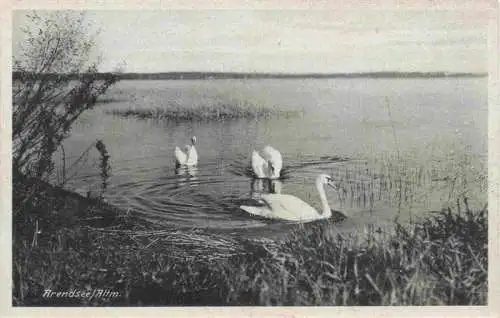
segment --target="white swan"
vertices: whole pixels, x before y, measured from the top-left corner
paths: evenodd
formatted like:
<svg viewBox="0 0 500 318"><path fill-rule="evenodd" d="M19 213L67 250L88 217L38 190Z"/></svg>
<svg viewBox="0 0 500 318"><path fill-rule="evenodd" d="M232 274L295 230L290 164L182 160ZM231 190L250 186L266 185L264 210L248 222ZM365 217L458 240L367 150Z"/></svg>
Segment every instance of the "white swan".
<svg viewBox="0 0 500 318"><path fill-rule="evenodd" d="M251 164L253 171L257 178L267 178L269 175L269 169L268 162L261 157L257 151L253 150L251 157Z"/></svg>
<svg viewBox="0 0 500 318"><path fill-rule="evenodd" d="M188 151L186 165L189 166L196 166L198 163L198 155L197 151L195 147L196 142L196 138L194 135L191 139L192 145L190 146Z"/></svg>
<svg viewBox="0 0 500 318"><path fill-rule="evenodd" d="M185 148L185 152L184 152L177 146L175 147L174 152L175 157L176 161L176 166L186 165L187 166L193 166L197 165L198 161L198 155L197 151L195 147L196 142L196 138L194 135L191 139L192 144L190 145L186 145Z"/></svg>
<svg viewBox="0 0 500 318"><path fill-rule="evenodd" d="M272 179L278 179L280 176L281 171L283 163L282 162L282 157L280 152L274 148L268 145L269 146L264 147L262 151L264 159L268 162L269 166L269 178Z"/></svg>
<svg viewBox="0 0 500 318"><path fill-rule="evenodd" d="M240 206L241 209L251 214L269 218L280 219L292 221L301 221L303 222L329 218L332 215L330 207L328 203L325 191L325 185L335 187L330 176L325 174L321 174L316 179L316 185L320 198L322 206L322 210L321 213L302 200L294 196L286 194L263 194L259 197L261 205L257 206Z"/></svg>
<svg viewBox="0 0 500 318"><path fill-rule="evenodd" d="M251 164L253 171L257 178L261 178L278 179L282 168L282 157L279 151L270 146L265 146L262 151L263 156L260 156L256 150L253 150L251 157Z"/></svg>
<svg viewBox="0 0 500 318"><path fill-rule="evenodd" d="M187 153L189 149L189 145L186 145L185 147L185 151L187 152L183 152L177 145L175 148L174 153L176 161L176 165L178 166L185 165L185 164L187 160Z"/></svg>

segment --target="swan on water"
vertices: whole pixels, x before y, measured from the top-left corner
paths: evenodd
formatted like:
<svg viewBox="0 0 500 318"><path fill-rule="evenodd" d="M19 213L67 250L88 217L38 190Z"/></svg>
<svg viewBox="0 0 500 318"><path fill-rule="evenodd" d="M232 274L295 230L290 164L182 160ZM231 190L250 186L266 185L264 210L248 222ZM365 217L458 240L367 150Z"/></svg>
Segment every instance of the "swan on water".
<svg viewBox="0 0 500 318"><path fill-rule="evenodd" d="M268 162L261 157L257 151L253 150L251 157L251 164L253 171L257 178L267 178L269 175L269 169Z"/></svg>
<svg viewBox="0 0 500 318"><path fill-rule="evenodd" d="M191 145L186 145L185 148L185 152L183 152L177 145L175 148L174 153L176 161L176 166L186 165L187 166L193 166L197 165L198 161L198 155L197 151L195 147L196 142L196 138L194 135L191 139Z"/></svg>
<svg viewBox="0 0 500 318"><path fill-rule="evenodd" d="M239 207L246 212L251 214L269 218L293 221L310 221L329 218L332 214L332 212L328 203L325 191L325 186L328 185L334 188L337 187L333 184L331 176L324 174L320 174L316 179L315 183L320 197L322 208L321 213L307 203L300 199L292 195L284 194L274 194L276 193L262 194L259 198L259 205L255 206L247 206L243 205Z"/></svg>
<svg viewBox="0 0 500 318"><path fill-rule="evenodd" d="M283 163L282 162L282 157L280 152L274 148L268 145L269 146L264 147L262 151L264 159L267 160L269 167L269 178L272 179L278 179L280 176L281 171Z"/></svg>
<svg viewBox="0 0 500 318"><path fill-rule="evenodd" d="M262 151L263 157L254 149L251 156L251 164L253 171L257 178L262 178L279 179L282 166L282 157L279 151L270 146L266 146Z"/></svg>

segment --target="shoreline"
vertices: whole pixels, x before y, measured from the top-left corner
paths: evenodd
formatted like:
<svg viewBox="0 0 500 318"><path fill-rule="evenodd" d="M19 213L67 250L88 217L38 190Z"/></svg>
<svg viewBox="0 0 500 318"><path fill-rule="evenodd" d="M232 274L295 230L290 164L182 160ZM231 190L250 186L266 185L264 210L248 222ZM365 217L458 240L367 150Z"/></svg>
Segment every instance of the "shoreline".
<svg viewBox="0 0 500 318"><path fill-rule="evenodd" d="M232 238L223 234L204 233L195 229L179 230L154 225L107 203L42 183L35 202L13 215L13 306L94 306L195 305L199 306L326 305L485 305L487 301L487 208L478 212L470 211L466 202L458 212L450 209L407 227L394 224L394 233L368 233L366 237L355 234L344 237L332 234L329 221L312 224L292 230L288 239L279 242ZM23 181L15 183L16 199L22 192ZM62 297L66 295L94 295L96 291L101 297ZM45 297L47 290L59 293L60 297ZM447 261L459 257L459 263ZM447 277L450 268L455 276Z"/></svg>

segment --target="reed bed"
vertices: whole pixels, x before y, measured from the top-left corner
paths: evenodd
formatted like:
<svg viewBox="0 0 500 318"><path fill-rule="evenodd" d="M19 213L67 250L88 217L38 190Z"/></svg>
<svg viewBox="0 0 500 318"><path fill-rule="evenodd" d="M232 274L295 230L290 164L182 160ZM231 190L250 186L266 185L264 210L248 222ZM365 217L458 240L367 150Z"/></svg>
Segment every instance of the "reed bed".
<svg viewBox="0 0 500 318"><path fill-rule="evenodd" d="M403 204L408 204L414 199L418 192L418 190L429 186L433 180L430 172L422 165L410 168L408 165L394 165L390 160L376 164L365 162L361 162L345 166L332 172L339 188L338 195L339 201L344 205L348 204L353 205L373 207L375 200L384 200L390 202L397 202Z"/></svg>
<svg viewBox="0 0 500 318"><path fill-rule="evenodd" d="M355 206L373 209L376 201L388 202L402 210L410 210L414 206L421 206L424 202L431 208L433 200L438 200L447 205L453 204L462 197L472 197L477 202L485 202L487 190L487 169L482 161L465 154L456 156L447 160L434 160L424 164L419 160L415 160L410 156L401 157L391 156L366 160L349 161L332 169L330 173L336 181L338 189L337 198L342 206Z"/></svg>
<svg viewBox="0 0 500 318"><path fill-rule="evenodd" d="M297 110L283 110L276 106L272 107L255 105L244 101L239 102L224 102L201 105L197 105L192 107L187 107L174 103L169 103L166 107L142 108L114 109L105 112L108 114L125 117L132 117L142 119L149 119L173 121L179 122L182 121L219 121L239 119L265 119L273 117L292 117L301 115L303 111Z"/></svg>

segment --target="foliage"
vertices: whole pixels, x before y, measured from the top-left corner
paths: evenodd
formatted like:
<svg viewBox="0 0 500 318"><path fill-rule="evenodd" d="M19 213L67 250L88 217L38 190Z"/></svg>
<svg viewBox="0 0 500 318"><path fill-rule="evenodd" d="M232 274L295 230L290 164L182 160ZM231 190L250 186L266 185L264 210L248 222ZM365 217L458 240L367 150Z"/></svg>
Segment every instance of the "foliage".
<svg viewBox="0 0 500 318"><path fill-rule="evenodd" d="M318 224L310 228L297 231L294 237L269 256L255 261L247 257L239 259L226 282L229 291L227 298L229 304L262 305L471 305L486 304L488 287L487 280L487 242L488 238L486 209L474 213L466 207L465 212L446 210L411 226L396 225L393 234L373 231L366 237L333 235L326 224Z"/></svg>
<svg viewBox="0 0 500 318"><path fill-rule="evenodd" d="M93 107L98 99L116 80L116 75L108 74L104 77L97 74L97 62L91 59L95 44L94 39L88 35L88 26L85 21L84 15L69 11L53 11L27 14L28 22L22 30L24 38L13 57L13 70L16 75L13 81L13 115L12 119L13 165L14 178L21 174L40 179L46 178L53 170L54 166L52 156L67 136L73 124L83 112Z"/></svg>
<svg viewBox="0 0 500 318"><path fill-rule="evenodd" d="M457 207L457 211L445 210L420 222L406 226L396 224L393 233L370 231L367 236L338 236L330 222L326 221L297 227L289 239L281 242L244 239L193 230L180 232L151 224L129 213L110 207L98 200L93 201L47 185L25 209L26 213L14 216L13 278L13 305L18 306L28 305L73 306L90 305L94 306L195 305L486 305L488 289L487 210L471 211L466 204ZM104 289L120 293L118 297L91 298L43 298L44 289L60 291ZM17 185L21 189L25 188L22 183ZM26 192L19 190L18 196ZM16 196L15 201L23 200Z"/></svg>

